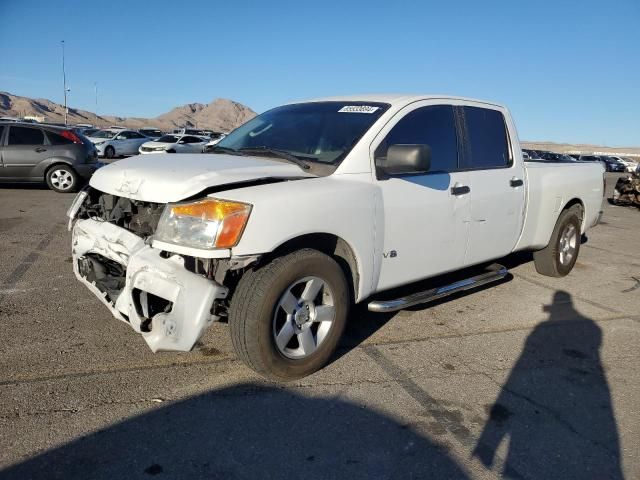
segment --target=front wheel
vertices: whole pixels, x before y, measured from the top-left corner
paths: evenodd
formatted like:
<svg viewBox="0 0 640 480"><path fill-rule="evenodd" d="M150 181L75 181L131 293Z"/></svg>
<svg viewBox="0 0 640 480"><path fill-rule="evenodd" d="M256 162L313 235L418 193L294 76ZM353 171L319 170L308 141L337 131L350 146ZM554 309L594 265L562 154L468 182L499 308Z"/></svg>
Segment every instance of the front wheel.
<svg viewBox="0 0 640 480"><path fill-rule="evenodd" d="M276 380L290 380L307 376L326 365L337 346L344 329L350 303L349 288L342 269L334 259L316 250L302 249L274 260L261 268L245 273L240 281L232 299L229 315L229 326L234 349L239 357L252 369L266 378Z"/></svg>
<svg viewBox="0 0 640 480"><path fill-rule="evenodd" d="M115 156L115 148L112 146L108 146L105 148L104 155L107 159L113 159Z"/></svg>
<svg viewBox="0 0 640 480"><path fill-rule="evenodd" d="M535 267L538 273L548 276L555 277L562 277L567 275L573 268L577 260L580 248L581 238L581 230L583 211L580 206L575 205L561 213L557 221L549 243L546 248L533 253Z"/></svg>

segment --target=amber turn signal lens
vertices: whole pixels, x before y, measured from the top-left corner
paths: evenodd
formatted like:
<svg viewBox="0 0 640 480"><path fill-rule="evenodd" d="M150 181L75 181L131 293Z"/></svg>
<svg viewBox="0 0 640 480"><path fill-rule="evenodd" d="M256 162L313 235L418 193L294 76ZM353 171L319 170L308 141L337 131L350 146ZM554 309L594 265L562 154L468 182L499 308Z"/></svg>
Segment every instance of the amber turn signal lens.
<svg viewBox="0 0 640 480"><path fill-rule="evenodd" d="M189 204L175 205L171 207L171 213L177 217L190 217L199 219L211 225L214 229L215 237L214 246L217 248L229 248L235 246L239 241L249 216L251 209L250 205L242 203L216 199L211 198Z"/></svg>

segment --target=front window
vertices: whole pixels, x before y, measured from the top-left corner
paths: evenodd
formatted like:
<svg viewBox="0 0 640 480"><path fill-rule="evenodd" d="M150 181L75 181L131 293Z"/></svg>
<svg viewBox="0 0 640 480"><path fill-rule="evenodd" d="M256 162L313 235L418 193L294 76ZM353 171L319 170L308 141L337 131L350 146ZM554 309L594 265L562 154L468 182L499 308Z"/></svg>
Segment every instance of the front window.
<svg viewBox="0 0 640 480"><path fill-rule="evenodd" d="M235 130L217 144L221 147L237 150L257 148L280 150L307 161L336 165L343 159L355 144L382 114L388 108L387 104L380 103L346 102L311 102L278 107L261 114Z"/></svg>

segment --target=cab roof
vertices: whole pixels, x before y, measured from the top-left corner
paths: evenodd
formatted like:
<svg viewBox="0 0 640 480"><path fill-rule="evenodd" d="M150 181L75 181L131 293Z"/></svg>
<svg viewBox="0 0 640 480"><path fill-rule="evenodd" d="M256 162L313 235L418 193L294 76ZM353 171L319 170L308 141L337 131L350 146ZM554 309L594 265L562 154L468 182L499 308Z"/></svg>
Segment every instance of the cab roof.
<svg viewBox="0 0 640 480"><path fill-rule="evenodd" d="M355 94L350 95L323 97L304 100L288 103L303 103L312 102L335 101L343 102L347 101L362 102L367 102L386 103L392 105L400 105L412 103L416 101L438 99L482 103L499 107L505 106L493 102L465 97L453 96L437 94Z"/></svg>

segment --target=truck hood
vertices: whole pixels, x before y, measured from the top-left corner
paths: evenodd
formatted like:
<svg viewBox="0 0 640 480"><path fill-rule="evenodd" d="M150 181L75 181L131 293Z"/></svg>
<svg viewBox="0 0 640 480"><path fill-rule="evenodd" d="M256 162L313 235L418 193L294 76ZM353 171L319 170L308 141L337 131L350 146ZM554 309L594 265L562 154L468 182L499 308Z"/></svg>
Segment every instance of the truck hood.
<svg viewBox="0 0 640 480"><path fill-rule="evenodd" d="M96 171L89 182L91 186L103 192L142 201L161 203L175 202L194 196L207 188L267 178L302 178L315 176L303 171L296 165L259 157L218 154L167 154L162 153L154 155L140 155L117 161Z"/></svg>

